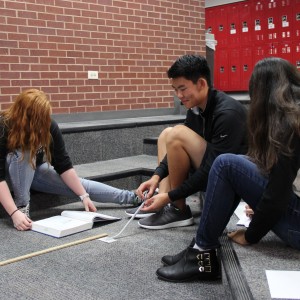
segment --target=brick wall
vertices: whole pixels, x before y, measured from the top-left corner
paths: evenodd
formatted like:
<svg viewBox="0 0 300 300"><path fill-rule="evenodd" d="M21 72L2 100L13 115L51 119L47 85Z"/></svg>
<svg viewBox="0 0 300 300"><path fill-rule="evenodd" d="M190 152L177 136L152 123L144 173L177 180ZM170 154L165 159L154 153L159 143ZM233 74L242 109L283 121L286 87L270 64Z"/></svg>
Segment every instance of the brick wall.
<svg viewBox="0 0 300 300"><path fill-rule="evenodd" d="M175 58L186 53L197 53L204 54L205 48L204 0L67 0L38 0L16 1L0 0L0 110L7 109L16 94L29 87L39 88L48 93L53 107L53 113L69 113L157 108L168 108L173 106L172 90L165 72ZM99 79L88 79L88 71L99 71Z"/></svg>

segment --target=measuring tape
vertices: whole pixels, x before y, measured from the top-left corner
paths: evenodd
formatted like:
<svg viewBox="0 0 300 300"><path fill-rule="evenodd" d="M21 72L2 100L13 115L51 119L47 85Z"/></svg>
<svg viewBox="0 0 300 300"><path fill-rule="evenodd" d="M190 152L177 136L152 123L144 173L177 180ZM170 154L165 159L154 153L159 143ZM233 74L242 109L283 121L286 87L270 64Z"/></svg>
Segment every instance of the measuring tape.
<svg viewBox="0 0 300 300"><path fill-rule="evenodd" d="M51 252L65 248L83 243L97 239L107 236L107 234L105 233L103 234L97 235L86 238L68 243L61 245L49 248L35 252L30 253L22 256L17 257L3 261L0 262L0 266L4 266L5 265L23 260Z"/></svg>

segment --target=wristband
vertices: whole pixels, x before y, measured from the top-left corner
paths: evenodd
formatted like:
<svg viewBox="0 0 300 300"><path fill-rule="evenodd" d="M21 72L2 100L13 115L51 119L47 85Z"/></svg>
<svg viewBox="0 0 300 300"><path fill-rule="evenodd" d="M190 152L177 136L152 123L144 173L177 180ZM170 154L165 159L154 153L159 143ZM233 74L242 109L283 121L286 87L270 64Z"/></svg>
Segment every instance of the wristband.
<svg viewBox="0 0 300 300"><path fill-rule="evenodd" d="M18 211L18 209L17 209L11 213L10 216L11 217L12 217L14 213Z"/></svg>
<svg viewBox="0 0 300 300"><path fill-rule="evenodd" d="M90 194L86 193L80 196L79 197L82 202L85 198L89 197L89 195Z"/></svg>

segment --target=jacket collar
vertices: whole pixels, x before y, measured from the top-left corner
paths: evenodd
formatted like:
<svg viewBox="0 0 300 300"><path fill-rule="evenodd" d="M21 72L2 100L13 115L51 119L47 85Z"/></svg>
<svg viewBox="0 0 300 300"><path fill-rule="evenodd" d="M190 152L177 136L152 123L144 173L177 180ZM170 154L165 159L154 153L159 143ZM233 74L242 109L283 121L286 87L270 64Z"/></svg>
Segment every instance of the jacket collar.
<svg viewBox="0 0 300 300"><path fill-rule="evenodd" d="M214 110L214 108L216 104L216 98L215 96L217 92L215 89L209 88L208 93L208 95L206 107L204 111L203 111L198 107L197 106L192 108L191 109L193 113L197 115L201 114L202 117L206 117L210 115Z"/></svg>

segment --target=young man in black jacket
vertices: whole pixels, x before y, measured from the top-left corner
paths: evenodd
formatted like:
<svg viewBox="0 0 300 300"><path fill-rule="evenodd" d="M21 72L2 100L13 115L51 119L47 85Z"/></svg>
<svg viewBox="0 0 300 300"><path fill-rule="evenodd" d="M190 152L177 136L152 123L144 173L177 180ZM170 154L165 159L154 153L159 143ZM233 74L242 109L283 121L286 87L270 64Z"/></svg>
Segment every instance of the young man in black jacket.
<svg viewBox="0 0 300 300"><path fill-rule="evenodd" d="M138 222L141 227L149 229L164 229L174 227L193 225L193 217L190 209L185 200L189 196L199 191L206 191L208 173L215 158L222 153L245 153L247 149L246 134L246 110L244 106L224 93L212 88L209 68L205 58L198 55L184 55L176 60L167 73L177 96L188 110L184 125L178 125L164 130L158 138L158 159L160 163L151 178L140 185L136 191L139 196L145 200L145 194L147 190L147 205L139 215L142 219ZM127 215L132 215L135 210L126 210ZM155 191L159 186L159 193L155 195Z"/></svg>

